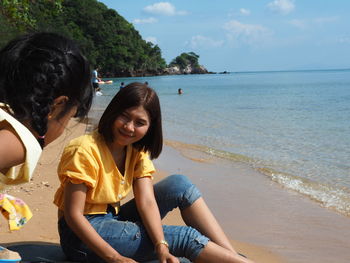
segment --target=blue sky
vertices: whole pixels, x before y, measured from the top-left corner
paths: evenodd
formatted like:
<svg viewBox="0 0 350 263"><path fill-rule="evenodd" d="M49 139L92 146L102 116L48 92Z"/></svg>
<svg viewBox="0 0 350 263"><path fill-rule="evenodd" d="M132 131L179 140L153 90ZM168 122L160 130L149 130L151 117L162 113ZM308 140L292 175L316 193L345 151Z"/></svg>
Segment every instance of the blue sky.
<svg viewBox="0 0 350 263"><path fill-rule="evenodd" d="M114 9L128 21L132 23L144 39L158 45L162 51L162 55L168 63L183 52L196 52L200 57L199 62L211 71L253 71L276 70L321 69L350 68L350 0L344 0L181 0L165 1L133 0L102 0L107 7Z"/></svg>

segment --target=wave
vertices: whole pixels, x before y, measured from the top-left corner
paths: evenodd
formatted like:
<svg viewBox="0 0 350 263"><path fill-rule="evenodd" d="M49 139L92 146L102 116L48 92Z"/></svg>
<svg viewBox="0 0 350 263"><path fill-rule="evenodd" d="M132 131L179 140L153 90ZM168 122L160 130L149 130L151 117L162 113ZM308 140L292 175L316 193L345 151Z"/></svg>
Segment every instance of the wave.
<svg viewBox="0 0 350 263"><path fill-rule="evenodd" d="M277 171L265 165L262 165L262 162L244 155L229 152L205 146L185 143L182 142L166 140L165 144L178 150L186 157L195 161L206 162L212 161L212 158L219 158L248 165L261 174L266 176L274 182L287 189L292 190L301 194L320 204L324 208L330 209L346 216L350 217L350 189L344 187L340 187L328 184L316 182L299 176L286 173L282 171Z"/></svg>

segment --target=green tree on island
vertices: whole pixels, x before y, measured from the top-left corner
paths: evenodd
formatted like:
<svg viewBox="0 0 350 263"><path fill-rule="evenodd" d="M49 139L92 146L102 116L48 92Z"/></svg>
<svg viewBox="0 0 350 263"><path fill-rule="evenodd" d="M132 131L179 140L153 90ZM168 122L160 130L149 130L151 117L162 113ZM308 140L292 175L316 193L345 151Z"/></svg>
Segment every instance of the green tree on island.
<svg viewBox="0 0 350 263"><path fill-rule="evenodd" d="M181 69L185 69L188 65L192 67L193 68L197 68L199 67L198 58L199 60L199 55L198 55L193 52L189 52L187 53L183 53L179 56L178 56L174 59L173 59L169 65L170 66L177 66Z"/></svg>
<svg viewBox="0 0 350 263"><path fill-rule="evenodd" d="M107 8L104 4L94 0L1 0L0 5L0 48L11 39L20 34L28 32L43 31L49 31L59 33L75 40L79 45L82 50L93 66L98 65L103 76L109 77L154 75L163 74L167 65L165 61L162 57L161 50L158 46L144 40L132 24L127 21L114 10ZM170 66L177 65L181 68L186 68L187 64L194 68L198 68L198 60L199 56L192 52L187 53L183 53L171 62Z"/></svg>

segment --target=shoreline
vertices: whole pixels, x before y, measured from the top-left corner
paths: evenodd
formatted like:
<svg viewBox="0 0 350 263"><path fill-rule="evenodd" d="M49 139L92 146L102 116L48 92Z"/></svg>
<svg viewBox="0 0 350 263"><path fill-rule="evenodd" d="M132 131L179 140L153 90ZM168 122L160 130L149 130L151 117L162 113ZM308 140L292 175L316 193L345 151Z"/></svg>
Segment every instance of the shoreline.
<svg viewBox="0 0 350 263"><path fill-rule="evenodd" d="M297 263L316 262L339 262L346 263L350 257L350 231L348 227L350 218L322 207L318 203L311 200L302 195L283 187L247 165L217 158L207 154L191 149L182 148L180 143L175 148L166 146L162 155L155 163L157 168L164 169L173 173L180 173L189 176L202 192L209 206L217 217L229 236L246 243L265 247L289 262ZM163 159L164 154L168 156Z"/></svg>
<svg viewBox="0 0 350 263"><path fill-rule="evenodd" d="M42 242L55 244L59 244L59 236L57 230L57 209L52 202L54 194L59 184L56 172L57 165L61 154L66 143L70 140L83 134L92 128L87 122L79 122L72 120L69 124L68 128L61 137L46 147L35 171L32 182L25 184L13 187L7 189L7 193L22 199L28 204L33 213L33 217L21 230L9 232L7 222L1 215L0 224L0 245L6 245L30 242ZM258 246L250 243L233 240L231 235L228 235L237 250L260 263L286 263L280 257L262 246ZM181 225L183 223L178 212L174 211L165 218L164 223ZM167 175L167 170L160 169L155 176L158 180ZM164 153L163 158L170 160Z"/></svg>
<svg viewBox="0 0 350 263"><path fill-rule="evenodd" d="M350 219L350 207L346 205L350 202L349 190L343 187L316 181L300 176L296 176L292 174L269 166L268 163L264 163L260 162L255 159L245 155L220 150L204 145L192 144L171 140L166 140L165 144L180 151L183 156L194 161L202 162L206 160L215 159L219 162L223 161L236 163L242 166L247 166L262 175L268 178L268 180L274 182L287 191L292 191L316 203L325 209L333 211ZM199 157L194 158L193 155Z"/></svg>

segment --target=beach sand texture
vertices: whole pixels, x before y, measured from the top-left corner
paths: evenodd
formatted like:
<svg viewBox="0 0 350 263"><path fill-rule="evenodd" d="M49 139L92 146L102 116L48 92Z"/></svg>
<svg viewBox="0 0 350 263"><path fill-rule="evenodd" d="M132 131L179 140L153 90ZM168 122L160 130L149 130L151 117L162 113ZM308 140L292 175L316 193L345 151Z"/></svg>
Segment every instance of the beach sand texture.
<svg viewBox="0 0 350 263"><path fill-rule="evenodd" d="M0 216L0 245L9 245L28 244L28 242L38 242L44 244L59 244L59 238L57 230L57 209L52 202L54 194L59 184L56 174L56 170L59 159L65 144L70 140L85 133L87 129L87 125L83 123L78 123L75 121L71 121L69 127L59 139L46 147L38 165L32 181L26 184L9 188L7 192L26 201L31 208L34 215L32 219L20 230L11 232L8 229L8 225L4 218ZM279 257L267 249L249 244L232 240L232 242L239 251L260 262L270 262L274 263L283 262ZM179 225L183 224L179 212L175 211L168 216L164 222ZM155 180L156 182L168 174L164 171L158 171ZM130 199L132 195L127 198Z"/></svg>
<svg viewBox="0 0 350 263"><path fill-rule="evenodd" d="M349 218L340 215L320 207L319 205L292 192L287 192L260 175L256 176L257 172L246 167L228 165L212 158L188 149L183 145L179 145L175 148L166 146L160 158L154 162L158 170L156 177L156 181L169 174L179 173L188 175L201 190L207 202L228 235L237 250L258 262L265 263L304 262L333 262L342 263L349 262L350 256L350 239ZM8 244L29 241L59 243L59 237L57 231L57 208L52 204L53 196L59 184L56 174L56 169L60 156L65 144L71 139L84 133L87 128L87 124L71 121L68 129L61 137L46 148L37 168L32 182L9 189L8 193L21 198L26 201L32 209L34 216L23 229L10 233L6 221L1 216L0 223L0 244ZM178 211L174 211L164 220L164 224L183 224Z"/></svg>

